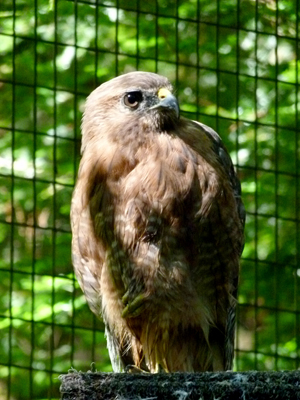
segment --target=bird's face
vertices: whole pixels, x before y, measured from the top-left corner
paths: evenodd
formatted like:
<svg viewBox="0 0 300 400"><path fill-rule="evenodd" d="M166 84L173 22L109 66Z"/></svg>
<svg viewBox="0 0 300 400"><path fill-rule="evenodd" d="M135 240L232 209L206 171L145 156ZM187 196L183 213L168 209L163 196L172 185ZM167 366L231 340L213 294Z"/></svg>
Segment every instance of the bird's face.
<svg viewBox="0 0 300 400"><path fill-rule="evenodd" d="M120 131L120 128L133 125L141 124L146 132L147 128L158 131L168 131L175 127L179 118L179 106L176 98L172 93L172 87L167 79L159 75L153 73L139 72L126 73L103 84L94 91L89 97L87 101L83 125L90 125L92 120L105 129L110 126L114 128L114 132ZM92 109L93 115L89 114Z"/></svg>
<svg viewBox="0 0 300 400"><path fill-rule="evenodd" d="M127 90L121 97L121 102L123 107L131 112L142 116L146 114L153 114L157 112L162 113L162 114L167 113L174 116L174 117L179 118L179 108L177 100L170 90L166 87L163 87L150 90L135 88Z"/></svg>
<svg viewBox="0 0 300 400"><path fill-rule="evenodd" d="M155 128L155 130L162 131L168 130L174 128L179 117L179 108L177 100L169 88L163 86L149 89L137 88L132 88L125 91L120 98L120 112L131 115L131 116L142 123L145 130L147 130L147 126L151 129Z"/></svg>

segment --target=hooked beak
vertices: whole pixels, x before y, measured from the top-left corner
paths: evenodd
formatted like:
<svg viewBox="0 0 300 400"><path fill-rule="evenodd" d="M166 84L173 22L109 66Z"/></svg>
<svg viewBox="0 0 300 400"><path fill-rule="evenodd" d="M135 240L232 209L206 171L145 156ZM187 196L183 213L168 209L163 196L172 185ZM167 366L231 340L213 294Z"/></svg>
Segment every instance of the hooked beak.
<svg viewBox="0 0 300 400"><path fill-rule="evenodd" d="M165 88L161 88L158 92L158 96L157 94L159 100L158 104L157 104L150 108L150 109L154 109L162 107L170 109L174 111L175 111L177 118L179 118L180 112L178 102L176 98L169 90Z"/></svg>

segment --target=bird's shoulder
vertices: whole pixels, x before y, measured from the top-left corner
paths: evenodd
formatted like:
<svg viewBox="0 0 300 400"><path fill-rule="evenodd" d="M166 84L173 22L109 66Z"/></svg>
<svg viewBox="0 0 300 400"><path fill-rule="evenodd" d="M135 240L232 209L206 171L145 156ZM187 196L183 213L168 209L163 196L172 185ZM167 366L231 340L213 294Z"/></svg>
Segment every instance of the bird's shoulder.
<svg viewBox="0 0 300 400"><path fill-rule="evenodd" d="M228 181L235 198L239 217L242 227L245 223L245 211L241 196L241 184L236 172L231 158L221 138L215 130L208 126L200 122L182 118L178 133L181 134L183 139L187 143L211 165L217 170L222 180Z"/></svg>
<svg viewBox="0 0 300 400"><path fill-rule="evenodd" d="M197 121L182 118L179 125L176 133L193 149L199 154L208 162L213 165L220 164L228 175L235 173L234 170L231 158L221 138L216 131L215 131L210 127Z"/></svg>

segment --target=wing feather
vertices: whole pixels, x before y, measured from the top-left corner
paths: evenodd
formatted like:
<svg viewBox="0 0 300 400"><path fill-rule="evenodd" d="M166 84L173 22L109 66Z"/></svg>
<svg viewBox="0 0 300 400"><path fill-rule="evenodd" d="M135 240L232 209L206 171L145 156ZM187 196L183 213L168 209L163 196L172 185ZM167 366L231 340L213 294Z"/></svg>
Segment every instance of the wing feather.
<svg viewBox="0 0 300 400"><path fill-rule="evenodd" d="M158 129L147 116L140 120L132 114L119 112L118 119L102 104L104 114L99 114L93 103L109 93L107 84L105 90L101 95L101 89L89 98L83 126L84 131L83 152L78 179L73 197L71 214L73 237L72 244L75 272L91 309L104 318L110 354L115 370L119 371L131 363L154 372L160 366L167 371L185 370L189 371L218 370L231 367L233 354L235 309L239 271L239 258L243 248L243 233L245 213L241 199L241 188L229 155L217 133L203 124L180 118L174 125L169 118L168 131ZM116 98L111 98L112 105L117 113ZM157 76L150 73L151 78L156 82Z"/></svg>

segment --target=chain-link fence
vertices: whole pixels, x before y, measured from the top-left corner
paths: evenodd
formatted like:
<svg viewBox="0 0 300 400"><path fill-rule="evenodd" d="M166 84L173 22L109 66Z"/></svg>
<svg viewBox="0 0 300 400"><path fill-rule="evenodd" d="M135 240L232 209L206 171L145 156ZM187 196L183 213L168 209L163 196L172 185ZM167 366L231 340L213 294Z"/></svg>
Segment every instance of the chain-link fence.
<svg viewBox="0 0 300 400"><path fill-rule="evenodd" d="M94 360L98 370L111 371L106 348L102 322L93 317L73 276L70 254L70 232L69 217L70 201L79 159L81 113L85 97L99 84L119 74L136 69L157 72L168 77L175 86L183 115L207 124L219 132L230 152L242 181L243 197L247 211L246 240L241 271L235 369L240 370L296 369L300 363L300 274L299 253L300 239L299 216L300 196L299 173L299 0L156 0L152 1L128 0L87 1L47 0L2 0L0 7L0 93L1 97L0 118L0 343L0 399L58 399L59 373L66 373L70 367L86 371Z"/></svg>

